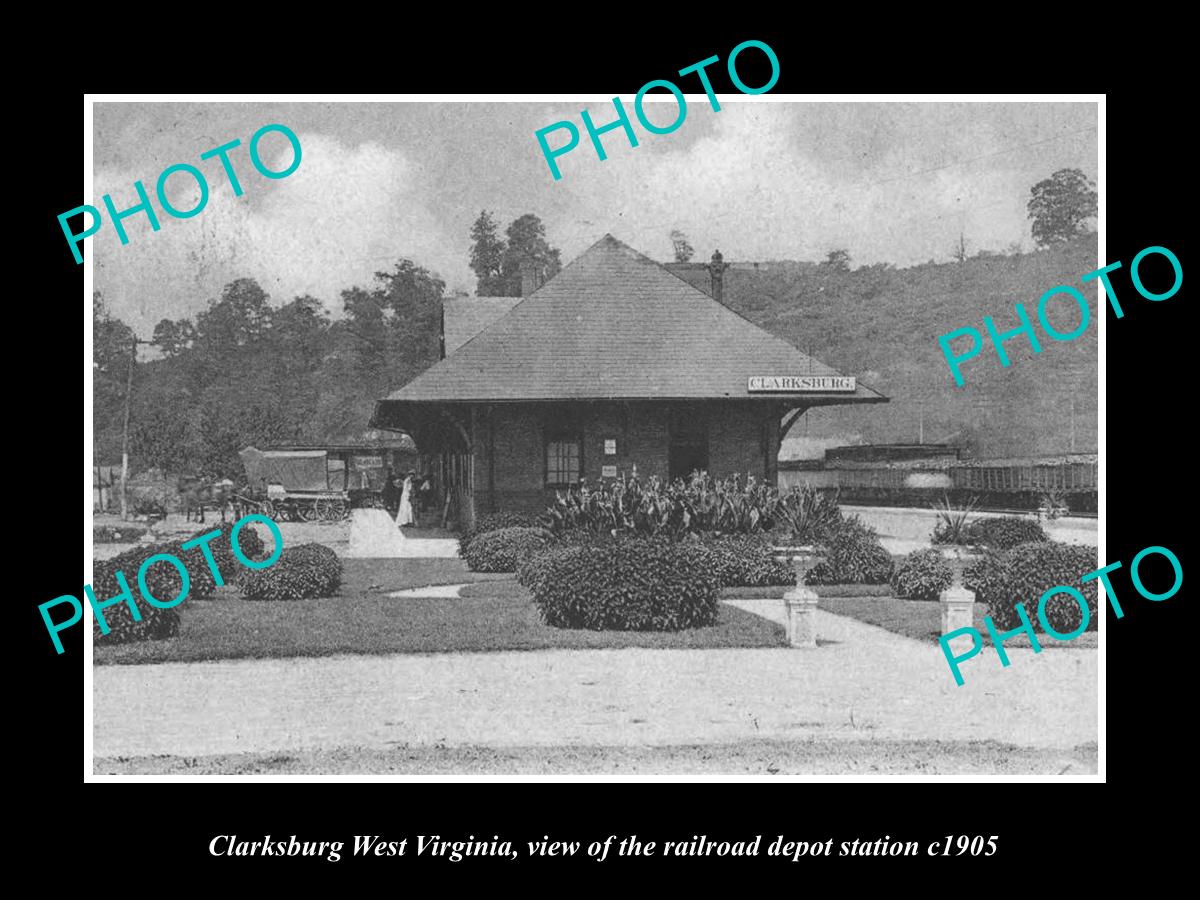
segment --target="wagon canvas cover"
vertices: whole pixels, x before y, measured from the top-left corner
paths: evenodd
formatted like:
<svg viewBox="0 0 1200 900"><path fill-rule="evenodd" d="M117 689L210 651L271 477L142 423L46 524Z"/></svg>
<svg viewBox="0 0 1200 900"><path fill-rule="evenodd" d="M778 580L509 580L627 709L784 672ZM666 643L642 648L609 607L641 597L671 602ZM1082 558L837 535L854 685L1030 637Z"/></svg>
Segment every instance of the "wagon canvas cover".
<svg viewBox="0 0 1200 900"><path fill-rule="evenodd" d="M327 454L325 450L261 451L253 447L248 447L240 452L250 485L254 488L261 487L264 478L267 484L281 484L286 491L329 491L327 468Z"/></svg>

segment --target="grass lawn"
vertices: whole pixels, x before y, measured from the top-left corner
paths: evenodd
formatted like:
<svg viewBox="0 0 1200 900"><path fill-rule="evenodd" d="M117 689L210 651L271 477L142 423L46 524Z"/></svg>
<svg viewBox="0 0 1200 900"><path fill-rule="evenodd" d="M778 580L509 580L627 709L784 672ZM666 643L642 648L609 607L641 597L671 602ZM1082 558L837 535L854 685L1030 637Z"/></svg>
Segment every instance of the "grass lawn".
<svg viewBox="0 0 1200 900"><path fill-rule="evenodd" d="M463 652L565 648L731 648L787 646L783 628L756 615L722 605L717 626L670 633L564 630L542 625L527 593L508 577L470 573L459 559L344 560L344 584L338 597L319 600L288 602L248 602L223 588L213 600L187 600L179 607L182 621L179 636L169 640L106 646L102 637L95 644L94 661L98 665L204 661L231 659L327 656L340 653L365 654ZM385 593L402 588L472 581L473 596L461 598L388 598Z"/></svg>
<svg viewBox="0 0 1200 900"><path fill-rule="evenodd" d="M911 638L937 643L941 635L941 608L939 602L902 600L891 597L820 597L819 608L829 612L850 617ZM1078 649L1097 648L1098 634L1092 630L1069 642L1058 641L1047 635L1039 635L1039 644L1043 649L1064 647ZM976 603L974 610L974 625L983 636L984 644L990 645L991 641L984 622L987 611L984 604ZM1022 634L1005 642L1005 647L1031 647L1028 637ZM963 638L964 647L969 643L969 638Z"/></svg>
<svg viewBox="0 0 1200 900"><path fill-rule="evenodd" d="M434 585L457 584L511 579L511 576L472 572L463 560L456 558L420 558L374 559L342 558L344 574L341 596L365 596L381 590L385 592Z"/></svg>

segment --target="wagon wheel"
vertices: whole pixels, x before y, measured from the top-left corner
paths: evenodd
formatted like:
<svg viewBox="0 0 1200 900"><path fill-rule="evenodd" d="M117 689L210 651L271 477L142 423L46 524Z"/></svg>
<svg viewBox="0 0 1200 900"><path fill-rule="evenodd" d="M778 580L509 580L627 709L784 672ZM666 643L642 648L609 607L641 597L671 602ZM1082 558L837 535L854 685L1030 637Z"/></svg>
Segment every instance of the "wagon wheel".
<svg viewBox="0 0 1200 900"><path fill-rule="evenodd" d="M320 498L315 501L313 508L317 517L322 521L335 521L343 517L343 511L340 501L327 498Z"/></svg>
<svg viewBox="0 0 1200 900"><path fill-rule="evenodd" d="M297 511L300 519L306 522L313 522L319 520L321 516L319 505L321 501L317 500L312 502L310 505L298 507Z"/></svg>
<svg viewBox="0 0 1200 900"><path fill-rule="evenodd" d="M265 500L258 504L257 511L269 518L277 521L280 513L275 506L270 500Z"/></svg>

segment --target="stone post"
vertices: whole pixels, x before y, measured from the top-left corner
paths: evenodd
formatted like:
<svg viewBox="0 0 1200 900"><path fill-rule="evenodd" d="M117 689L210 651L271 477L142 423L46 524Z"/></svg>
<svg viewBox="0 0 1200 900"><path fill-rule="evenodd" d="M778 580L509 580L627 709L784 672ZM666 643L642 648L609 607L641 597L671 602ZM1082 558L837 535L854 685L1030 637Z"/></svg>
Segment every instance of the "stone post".
<svg viewBox="0 0 1200 900"><path fill-rule="evenodd" d="M956 583L940 594L941 614L941 633L945 634L961 628L973 627L973 610L975 599L975 593Z"/></svg>
<svg viewBox="0 0 1200 900"><path fill-rule="evenodd" d="M817 648L816 615L818 600L817 593L803 583L808 566L808 548L800 548L800 553L792 555L792 561L796 574L796 586L784 594L784 599L787 616L787 634L790 646L801 648Z"/></svg>
<svg viewBox="0 0 1200 900"><path fill-rule="evenodd" d="M816 614L818 603L818 597L814 591L801 585L786 593L784 598L787 614L787 634L791 647L817 648L816 631Z"/></svg>

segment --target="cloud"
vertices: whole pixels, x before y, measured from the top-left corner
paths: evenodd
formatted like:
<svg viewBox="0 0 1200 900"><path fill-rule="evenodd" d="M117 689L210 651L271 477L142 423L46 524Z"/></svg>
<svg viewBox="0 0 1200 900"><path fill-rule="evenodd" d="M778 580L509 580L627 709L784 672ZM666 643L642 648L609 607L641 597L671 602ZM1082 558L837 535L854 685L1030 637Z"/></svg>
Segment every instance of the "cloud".
<svg viewBox="0 0 1200 900"><path fill-rule="evenodd" d="M832 247L847 247L856 265L881 261L902 265L947 258L961 231L974 248L1000 248L1029 234L1024 204L1032 180L1025 155L1008 153L1019 138L983 125L973 128L967 114L944 109L910 111L902 135L888 118L880 135L865 126L883 115L863 109L848 117L844 107L823 108L785 103L724 103L718 113L693 100L683 127L672 135L655 136L639 131L639 147L631 148L619 129L602 136L610 159L600 163L583 136L575 164L560 183L572 199L547 225L552 238L561 235L567 259L608 231L659 259L669 255L668 231L677 226L686 232L701 256L719 247L728 259L821 259ZM679 139L696 117L712 117L704 137ZM849 135L834 133L814 137L814 129L828 129L836 111ZM610 120L595 106L592 117L598 122Z"/></svg>
<svg viewBox="0 0 1200 900"><path fill-rule="evenodd" d="M434 270L457 272L462 254L444 232L438 218L422 198L423 177L419 167L398 151L369 141L352 148L322 133L299 134L303 157L300 167L285 179L269 180L254 170L244 144L229 155L245 193L236 198L217 160L193 161L206 176L211 190L207 206L193 218L175 219L162 212L156 197L153 201L162 229L154 233L144 213L124 220L131 243L121 247L110 222L91 240L97 260L97 283L115 313L146 335L163 316L195 315L220 293L221 286L238 277L256 278L278 306L299 294L310 293L340 314L339 291L354 285L367 285L374 274L405 255ZM96 197L111 191L117 209L137 203L133 181L139 177L151 194L158 175L101 169L96 175ZM167 181L167 198L178 209L192 209L199 201L199 187L187 174L176 174ZM277 149L263 140L263 165L276 172L287 167L292 152L283 139ZM168 310L164 296L174 299Z"/></svg>
<svg viewBox="0 0 1200 900"><path fill-rule="evenodd" d="M615 120L612 102L272 105L169 104L148 113L141 107L113 103L97 120L96 154L110 165L97 171L97 196L111 190L118 208L137 202L131 184L140 178L152 194L159 171L174 161L192 162L206 173L212 190L207 209L189 220L161 217L162 229L154 234L141 213L126 220L132 243L121 247L109 222L87 244L97 257L97 284L114 310L145 335L163 316L195 315L234 277L255 277L279 304L310 292L338 313L338 294L405 255L440 274L451 287L475 285L468 263L470 225L480 209L494 210L501 227L527 211L540 216L567 263L608 231L658 260L671 258L670 230L685 230L702 261L718 247L729 260L820 259L835 246L848 249L855 265L884 261L901 266L949 257L962 231L969 251L1002 248L1029 235L1024 206L1031 184L1066 165L1096 174L1095 110L1087 104L877 104L746 102L727 96L716 113L702 94L691 96L683 125L670 135L650 135L636 122L630 94L623 97L639 140L634 149L619 128L600 136L609 158L599 161L578 115L586 106L599 128ZM294 123L303 146L303 163L292 176L272 181L253 170L245 143L264 120ZM581 130L579 147L559 159L564 178L554 182L532 136L536 129L560 120L574 121ZM218 160L199 161L199 153L226 139L231 129L245 142L230 154L246 193L234 198ZM185 210L199 198L195 185L181 173L169 181L170 200ZM281 170L290 160L290 147L278 134L262 143L268 166ZM647 98L651 121L666 123L675 115L675 100Z"/></svg>

